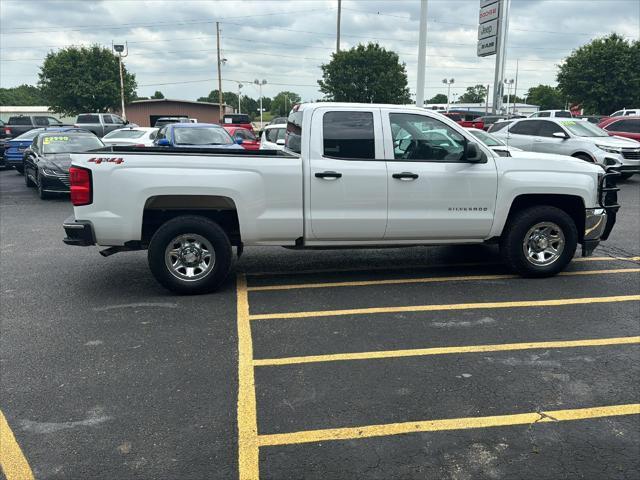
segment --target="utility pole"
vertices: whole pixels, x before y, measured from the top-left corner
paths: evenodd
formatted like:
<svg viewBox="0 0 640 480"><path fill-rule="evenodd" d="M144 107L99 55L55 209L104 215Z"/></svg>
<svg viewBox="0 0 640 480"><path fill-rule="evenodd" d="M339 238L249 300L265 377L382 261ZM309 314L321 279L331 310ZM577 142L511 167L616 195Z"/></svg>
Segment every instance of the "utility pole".
<svg viewBox="0 0 640 480"><path fill-rule="evenodd" d="M218 81L218 87L219 93L218 97L219 101L219 122L222 123L224 114L223 109L222 79L221 78L221 66L220 43L220 39L219 22L216 22L217 51L217 59Z"/></svg>
<svg viewBox="0 0 640 480"><path fill-rule="evenodd" d="M419 36L418 55L417 89L416 87L416 106L420 107L424 107L424 92L426 68L426 46L427 24L427 0L421 0L421 1Z"/></svg>
<svg viewBox="0 0 640 480"><path fill-rule="evenodd" d="M114 45L112 41L112 47L118 55L119 59L119 67L120 85L121 107L121 111L122 117L126 122L126 116L124 94L124 88L123 67L122 58L128 56L128 45L125 41L125 44L118 44ZM126 50L126 52L123 56L123 54Z"/></svg>
<svg viewBox="0 0 640 480"><path fill-rule="evenodd" d="M337 21L337 31L336 48L336 52L337 54L340 50L340 42L341 12L341 0L338 0Z"/></svg>
<svg viewBox="0 0 640 480"><path fill-rule="evenodd" d="M447 85L447 106L446 111L449 112L450 102L450 90L451 86L455 81L453 78L449 79L444 78L441 82Z"/></svg>
<svg viewBox="0 0 640 480"><path fill-rule="evenodd" d="M517 91L518 75L519 59L517 59L516 62L516 70L515 81L514 90L513 97L514 95L513 110L513 114L514 116L516 112L516 108L515 106L517 102Z"/></svg>
<svg viewBox="0 0 640 480"><path fill-rule="evenodd" d="M487 86L485 102L485 114L488 114L489 96L489 93L490 85L488 84Z"/></svg>
<svg viewBox="0 0 640 480"><path fill-rule="evenodd" d="M238 83L238 112L240 115L241 111L241 90L243 86L243 84L242 83Z"/></svg>
<svg viewBox="0 0 640 480"><path fill-rule="evenodd" d="M493 113L499 114L502 109L503 103L503 92L504 82L503 84L506 55L506 49L508 29L510 0L499 0L500 17L499 26L499 33L497 37L497 50L495 67L494 82Z"/></svg>
<svg viewBox="0 0 640 480"><path fill-rule="evenodd" d="M266 78L261 81L255 78L254 83L254 84L258 85L259 89L260 114L260 116L261 130L263 127L263 105L262 86L266 84L267 84Z"/></svg>

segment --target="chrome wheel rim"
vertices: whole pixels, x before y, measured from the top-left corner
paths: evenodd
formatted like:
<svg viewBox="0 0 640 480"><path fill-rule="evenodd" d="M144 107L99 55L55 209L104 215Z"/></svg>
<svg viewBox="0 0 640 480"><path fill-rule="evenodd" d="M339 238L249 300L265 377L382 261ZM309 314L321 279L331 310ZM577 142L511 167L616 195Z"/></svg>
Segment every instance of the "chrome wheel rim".
<svg viewBox="0 0 640 480"><path fill-rule="evenodd" d="M167 268L173 276L183 281L196 281L202 279L212 272L215 262L215 252L210 242L205 238L197 234L183 234L174 238L168 245L165 251L165 263Z"/></svg>
<svg viewBox="0 0 640 480"><path fill-rule="evenodd" d="M540 222L529 229L523 240L523 251L526 259L532 264L538 266L547 266L557 261L563 253L565 244L565 238L562 229L556 224L552 222Z"/></svg>

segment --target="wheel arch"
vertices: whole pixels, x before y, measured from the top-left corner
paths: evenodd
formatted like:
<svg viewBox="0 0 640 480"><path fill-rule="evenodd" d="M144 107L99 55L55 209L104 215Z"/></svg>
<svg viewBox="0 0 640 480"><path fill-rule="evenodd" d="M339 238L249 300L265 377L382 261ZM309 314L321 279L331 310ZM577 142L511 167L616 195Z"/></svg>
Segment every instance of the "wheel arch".
<svg viewBox="0 0 640 480"><path fill-rule="evenodd" d="M148 244L151 238L161 225L167 221L180 216L189 215L198 215L209 219L217 223L226 233L231 244L235 246L241 245L241 238L237 206L233 199L229 197L216 195L156 195L148 198L145 202L143 213L141 238L143 243Z"/></svg>

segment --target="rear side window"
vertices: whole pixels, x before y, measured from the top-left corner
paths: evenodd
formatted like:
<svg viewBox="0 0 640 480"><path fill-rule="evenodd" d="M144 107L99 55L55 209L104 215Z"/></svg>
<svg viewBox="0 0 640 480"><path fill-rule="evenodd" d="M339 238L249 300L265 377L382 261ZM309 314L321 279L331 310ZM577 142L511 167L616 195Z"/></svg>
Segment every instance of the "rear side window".
<svg viewBox="0 0 640 480"><path fill-rule="evenodd" d="M32 125L32 123L30 117L10 117L8 123L12 125Z"/></svg>
<svg viewBox="0 0 640 480"><path fill-rule="evenodd" d="M541 112L537 114L536 113L536 117L549 117L551 116L550 112Z"/></svg>
<svg viewBox="0 0 640 480"><path fill-rule="evenodd" d="M499 131L503 129L508 125L512 123L511 121L503 121L505 122L501 122L493 123L488 131L493 132Z"/></svg>
<svg viewBox="0 0 640 480"><path fill-rule="evenodd" d="M78 115L76 123L84 123L91 124L100 123L99 117L98 115L88 114Z"/></svg>
<svg viewBox="0 0 640 480"><path fill-rule="evenodd" d="M103 117L105 125L106 124L111 124L115 123L111 115L104 115Z"/></svg>
<svg viewBox="0 0 640 480"><path fill-rule="evenodd" d="M49 124L48 119L45 117L34 117L33 120L35 125L42 126L48 126Z"/></svg>
<svg viewBox="0 0 640 480"><path fill-rule="evenodd" d="M323 145L324 156L336 158L353 159L375 159L375 147L373 114L369 112L326 112L323 118Z"/></svg>
<svg viewBox="0 0 640 480"><path fill-rule="evenodd" d="M291 112L288 118L285 139L285 146L292 151L299 154L301 153L301 139L302 135L303 113L302 111Z"/></svg>
<svg viewBox="0 0 640 480"><path fill-rule="evenodd" d="M515 124L509 128L509 132L514 134L527 135L536 135L540 124L544 122L542 121L531 120L533 121L521 121Z"/></svg>

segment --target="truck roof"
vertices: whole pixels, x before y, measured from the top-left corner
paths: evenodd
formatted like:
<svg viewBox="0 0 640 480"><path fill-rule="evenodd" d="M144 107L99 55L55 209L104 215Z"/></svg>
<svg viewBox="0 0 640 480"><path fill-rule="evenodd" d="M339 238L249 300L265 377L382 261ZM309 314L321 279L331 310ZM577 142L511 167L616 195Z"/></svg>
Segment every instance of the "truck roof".
<svg viewBox="0 0 640 480"><path fill-rule="evenodd" d="M422 112L426 109L413 105L384 104L368 103L335 102L316 102L314 103L303 103L299 105L298 110L310 110L329 107L334 108L348 108L352 109L357 108L400 108L408 110L413 110Z"/></svg>

